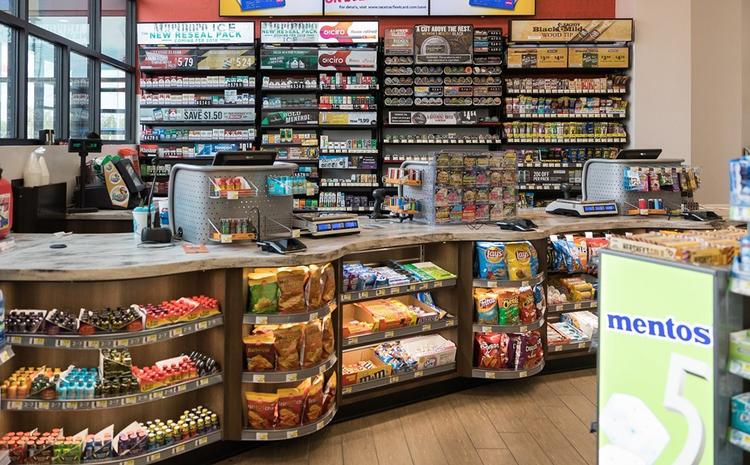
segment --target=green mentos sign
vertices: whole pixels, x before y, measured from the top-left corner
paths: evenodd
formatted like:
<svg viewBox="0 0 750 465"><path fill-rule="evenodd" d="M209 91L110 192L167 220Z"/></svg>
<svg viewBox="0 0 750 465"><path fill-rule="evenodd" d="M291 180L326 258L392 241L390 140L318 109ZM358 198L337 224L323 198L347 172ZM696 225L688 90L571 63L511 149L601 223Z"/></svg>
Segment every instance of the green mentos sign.
<svg viewBox="0 0 750 465"><path fill-rule="evenodd" d="M731 463L716 460L715 395L717 364L715 333L718 297L724 288L725 275L716 270L603 251L600 270L599 377L599 465L702 465ZM726 428L726 422L718 431Z"/></svg>

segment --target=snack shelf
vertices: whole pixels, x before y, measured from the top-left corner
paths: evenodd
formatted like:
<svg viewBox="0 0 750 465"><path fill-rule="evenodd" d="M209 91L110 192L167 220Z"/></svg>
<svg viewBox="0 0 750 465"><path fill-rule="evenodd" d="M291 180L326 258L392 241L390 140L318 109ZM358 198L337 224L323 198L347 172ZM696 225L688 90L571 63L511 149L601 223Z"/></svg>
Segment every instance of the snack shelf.
<svg viewBox="0 0 750 465"><path fill-rule="evenodd" d="M516 287L523 287L536 285L542 283L545 278L545 273L541 273L528 280L497 280L475 279L473 281L473 287L478 288Z"/></svg>
<svg viewBox="0 0 750 465"><path fill-rule="evenodd" d="M14 355L14 353L11 345L10 344L6 344L1 347L0 348L0 365L4 364L5 363L11 359Z"/></svg>
<svg viewBox="0 0 750 465"><path fill-rule="evenodd" d="M282 372L266 371L268 372L243 372L242 377L242 383L274 384L299 381L319 374L323 374L336 365L337 359L335 354L331 354L327 360L313 367L294 371Z"/></svg>
<svg viewBox="0 0 750 465"><path fill-rule="evenodd" d="M474 368L472 371L472 378L497 379L519 379L524 378L538 374L543 370L545 364L542 362L536 366L527 370L520 370L516 371L512 370L487 370Z"/></svg>
<svg viewBox="0 0 750 465"><path fill-rule="evenodd" d="M434 375L450 372L456 370L456 363L452 363L446 365L395 375L367 382L342 387L342 395L348 395L395 384Z"/></svg>
<svg viewBox="0 0 750 465"><path fill-rule="evenodd" d="M449 328L456 327L458 323L456 318L451 317L427 323L403 327L381 332L377 332L346 337L343 338L342 345L345 348L353 348L363 346L412 335L422 334Z"/></svg>
<svg viewBox="0 0 750 465"><path fill-rule="evenodd" d="M168 447L152 451L146 454L135 456L128 456L100 461L86 461L85 463L89 465L146 465L169 459L205 446L209 444L221 441L223 431L219 430L172 445Z"/></svg>
<svg viewBox="0 0 750 465"><path fill-rule="evenodd" d="M598 307L598 301L592 300L593 301L570 302L571 303L548 305L547 309L549 314L567 312L571 311L586 310L596 310Z"/></svg>
<svg viewBox="0 0 750 465"><path fill-rule="evenodd" d="M243 429L241 435L242 441L270 441L291 439L312 434L322 429L332 421L337 411L336 408L332 408L322 417L317 422L291 429L273 430L261 430Z"/></svg>
<svg viewBox="0 0 750 465"><path fill-rule="evenodd" d="M6 337L11 344L23 347L51 347L55 348L92 350L141 346L179 337L213 328L223 324L223 315L216 315L208 318L172 325L149 329L132 333L97 334L89 336L71 335L23 334L10 334Z"/></svg>
<svg viewBox="0 0 750 465"><path fill-rule="evenodd" d="M333 301L311 312L288 314L244 314L243 321L244 324L275 324L298 323L303 323L325 317L335 310L337 302Z"/></svg>
<svg viewBox="0 0 750 465"><path fill-rule="evenodd" d="M507 118L516 119L542 119L546 120L563 119L619 119L628 118L625 113L577 113L546 114L532 113L511 113L506 115Z"/></svg>
<svg viewBox="0 0 750 465"><path fill-rule="evenodd" d="M541 318L538 320L529 324L509 325L488 325L475 323L473 326L473 332L486 333L526 333L526 332L538 329L544 326L545 322L545 318Z"/></svg>
<svg viewBox="0 0 750 465"><path fill-rule="evenodd" d="M750 436L746 433L736 429L729 427L727 435L730 443L742 449L747 452L750 452Z"/></svg>
<svg viewBox="0 0 750 465"><path fill-rule="evenodd" d="M32 399L2 399L0 406L3 410L24 411L54 411L87 410L109 409L137 405L179 395L184 393L198 390L210 386L222 383L223 377L221 372L146 392L107 398L54 400Z"/></svg>
<svg viewBox="0 0 750 465"><path fill-rule="evenodd" d="M548 345L547 353L558 353L579 350L587 349L591 347L591 341L585 341L577 343L564 344Z"/></svg>
<svg viewBox="0 0 750 465"><path fill-rule="evenodd" d="M356 302L390 296L409 294L416 292L425 291L438 288L451 287L456 285L456 279L448 279L446 280L441 280L412 283L404 285L349 292L342 292L340 295L340 302Z"/></svg>

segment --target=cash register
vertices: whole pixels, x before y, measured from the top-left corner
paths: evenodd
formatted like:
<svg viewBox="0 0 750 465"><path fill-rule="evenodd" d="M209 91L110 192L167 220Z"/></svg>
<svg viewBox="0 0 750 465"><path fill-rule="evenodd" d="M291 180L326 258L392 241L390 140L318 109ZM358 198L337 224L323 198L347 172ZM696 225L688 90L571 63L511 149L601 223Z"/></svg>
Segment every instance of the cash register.
<svg viewBox="0 0 750 465"><path fill-rule="evenodd" d="M293 225L303 231L303 234L308 234L314 237L322 237L347 234L359 233L361 230L358 216L346 214L331 214L305 213L303 214L296 214L293 220Z"/></svg>

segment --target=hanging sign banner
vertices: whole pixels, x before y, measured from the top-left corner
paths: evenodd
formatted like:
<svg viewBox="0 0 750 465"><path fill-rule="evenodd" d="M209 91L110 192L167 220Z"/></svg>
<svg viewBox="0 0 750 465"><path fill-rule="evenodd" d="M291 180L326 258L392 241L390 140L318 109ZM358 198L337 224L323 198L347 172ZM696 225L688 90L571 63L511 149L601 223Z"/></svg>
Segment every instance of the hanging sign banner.
<svg viewBox="0 0 750 465"><path fill-rule="evenodd" d="M430 8L430 16L502 16L525 15L535 15L535 0L432 0Z"/></svg>
<svg viewBox="0 0 750 465"><path fill-rule="evenodd" d="M227 70L249 70L254 68L256 60L253 50L245 47L229 47L218 49L212 49L201 47L139 47L139 65L141 70L214 70L218 71Z"/></svg>
<svg viewBox="0 0 750 465"><path fill-rule="evenodd" d="M387 56L414 56L414 32L412 28L389 28L384 30L384 51Z"/></svg>
<svg viewBox="0 0 750 465"><path fill-rule="evenodd" d="M388 117L388 123L391 125L409 125L413 126L426 125L451 125L464 124L469 125L477 123L477 116L475 111L434 111L430 112L408 111L390 111Z"/></svg>
<svg viewBox="0 0 750 465"><path fill-rule="evenodd" d="M568 50L568 60L570 68L608 68L625 69L629 67L629 47L570 47Z"/></svg>
<svg viewBox="0 0 750 465"><path fill-rule="evenodd" d="M568 55L566 47L509 47L507 54L507 68L566 68L568 65Z"/></svg>
<svg viewBox="0 0 750 465"><path fill-rule="evenodd" d="M416 64L472 64L473 26L469 25L417 25L415 28Z"/></svg>
<svg viewBox="0 0 750 465"><path fill-rule="evenodd" d="M429 16L429 0L325 0L324 13L327 16Z"/></svg>
<svg viewBox="0 0 750 465"><path fill-rule="evenodd" d="M322 16L323 12L323 5L322 0L219 0L220 16Z"/></svg>
<svg viewBox="0 0 750 465"><path fill-rule="evenodd" d="M373 49L359 50L346 50L322 49L318 51L318 69L328 71L377 71L377 51Z"/></svg>
<svg viewBox="0 0 750 465"><path fill-rule="evenodd" d="M377 43L379 38L378 22L288 22L261 22L261 43L338 43L342 44L357 43Z"/></svg>
<svg viewBox="0 0 750 465"><path fill-rule="evenodd" d="M138 23L137 28L138 45L166 45L199 44L203 45L214 44L252 44L255 39L254 23L250 22L187 22L183 23Z"/></svg>
<svg viewBox="0 0 750 465"><path fill-rule="evenodd" d="M510 42L541 42L574 43L619 42L633 42L633 19L587 19L583 20L575 19L566 19L562 20L511 20L510 35Z"/></svg>

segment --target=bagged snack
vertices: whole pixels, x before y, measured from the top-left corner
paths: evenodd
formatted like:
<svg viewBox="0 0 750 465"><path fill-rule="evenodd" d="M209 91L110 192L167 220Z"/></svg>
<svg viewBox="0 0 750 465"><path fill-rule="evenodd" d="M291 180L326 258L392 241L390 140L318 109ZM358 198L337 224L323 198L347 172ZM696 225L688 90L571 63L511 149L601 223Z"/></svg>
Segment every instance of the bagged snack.
<svg viewBox="0 0 750 465"><path fill-rule="evenodd" d="M481 292L485 290L475 289L474 298L475 298L476 320L478 324L488 324L495 325L498 321L498 307L497 294L490 292Z"/></svg>
<svg viewBox="0 0 750 465"><path fill-rule="evenodd" d="M540 331L532 331L524 334L519 335L516 350L516 357L515 370L521 370L530 369L539 365L543 358L543 349Z"/></svg>
<svg viewBox="0 0 750 465"><path fill-rule="evenodd" d="M270 371L275 369L276 359L276 352L274 344L274 337L273 333L267 332L252 334L244 337L243 341L245 348L245 357L247 370L252 372L261 371Z"/></svg>
<svg viewBox="0 0 750 465"><path fill-rule="evenodd" d="M498 325L513 325L519 323L519 289L507 288L505 289L496 289L498 306Z"/></svg>
<svg viewBox="0 0 750 465"><path fill-rule="evenodd" d="M308 368L319 364L323 359L323 338L320 320L313 320L304 325L304 331L303 359L302 363L304 368Z"/></svg>
<svg viewBox="0 0 750 465"><path fill-rule="evenodd" d="M543 284L539 284L534 286L533 290L534 296L534 302L537 309L539 315L544 315L546 308L546 301Z"/></svg>
<svg viewBox="0 0 750 465"><path fill-rule="evenodd" d="M251 429L264 430L269 430L275 428L277 413L278 395L275 393L267 393L245 392L245 396L248 410L248 424Z"/></svg>
<svg viewBox="0 0 750 465"><path fill-rule="evenodd" d="M276 351L276 369L279 371L292 371L300 369L300 345L302 341L302 329L301 325L294 325L287 328L280 328L274 331L275 340L274 344Z"/></svg>
<svg viewBox="0 0 750 465"><path fill-rule="evenodd" d="M313 378L306 398L304 410L303 424L308 424L316 421L323 415L324 391L324 377L322 373Z"/></svg>
<svg viewBox="0 0 750 465"><path fill-rule="evenodd" d="M326 384L324 395L323 408L323 412L326 413L330 411L330 409L334 407L336 402L337 380L337 375L334 370L331 375Z"/></svg>
<svg viewBox="0 0 750 465"><path fill-rule="evenodd" d="M608 246L609 240L606 238L586 238L588 251L587 272L593 275L597 275L600 261L600 249Z"/></svg>
<svg viewBox="0 0 750 465"><path fill-rule="evenodd" d="M578 263L580 263L581 271L585 271L587 269L588 259L588 250L587 241L589 240L584 237L577 236L573 238L574 251L577 255L578 259Z"/></svg>
<svg viewBox="0 0 750 465"><path fill-rule="evenodd" d="M328 303L334 300L336 292L336 282L335 271L332 264L328 263L322 267L321 271L321 275L323 283L322 299L323 303Z"/></svg>
<svg viewBox="0 0 750 465"><path fill-rule="evenodd" d="M518 243L509 243L505 245L506 250L508 279L513 280L525 280L533 277L532 272L531 260L532 256L531 250L533 247L529 242L522 242Z"/></svg>
<svg viewBox="0 0 750 465"><path fill-rule="evenodd" d="M509 334L508 339L507 362L504 368L515 370L517 353L519 347L521 334Z"/></svg>
<svg viewBox="0 0 750 465"><path fill-rule="evenodd" d="M297 427L301 424L302 414L306 393L297 388L278 389L278 416L276 425L277 429L285 429Z"/></svg>
<svg viewBox="0 0 750 465"><path fill-rule="evenodd" d="M519 289L519 318L521 323L528 324L537 320L537 309L535 303L534 292L531 287L523 287Z"/></svg>
<svg viewBox="0 0 750 465"><path fill-rule="evenodd" d="M503 333L475 333L475 365L481 369L488 369L497 370L505 368L508 362L508 345L509 339L507 334Z"/></svg>
<svg viewBox="0 0 750 465"><path fill-rule="evenodd" d="M306 301L308 310L315 310L321 307L323 298L323 290L322 269L316 265L309 265L309 275L306 287Z"/></svg>
<svg viewBox="0 0 750 465"><path fill-rule="evenodd" d="M476 245L477 264L478 268L476 273L478 278L483 279L489 279L500 280L507 279L507 275L505 259L506 253L505 245L503 243L485 242L477 242Z"/></svg>
<svg viewBox="0 0 750 465"><path fill-rule="evenodd" d="M280 268L277 275L278 284L280 295L278 302L278 308L281 313L297 313L305 311L305 301L304 297L305 291L305 283L307 275L307 267L294 267L292 268Z"/></svg>
<svg viewBox="0 0 750 465"><path fill-rule="evenodd" d="M322 327L322 355L323 359L327 359L334 351L335 339L334 330L332 320L330 315L323 318Z"/></svg>
<svg viewBox="0 0 750 465"><path fill-rule="evenodd" d="M250 298L249 307L249 311L253 313L259 313L263 314L270 313L276 313L278 310L277 300L278 302L278 287L276 273L249 273L248 278L249 294Z"/></svg>

